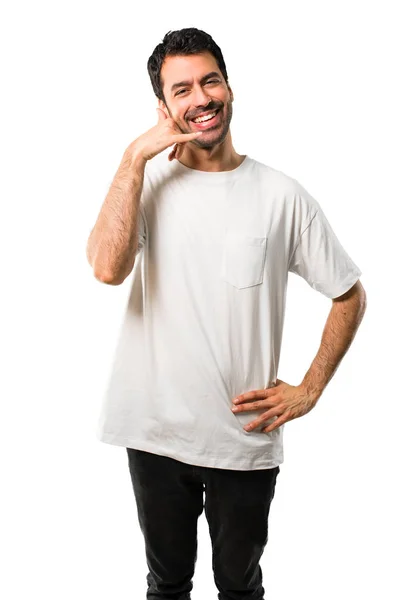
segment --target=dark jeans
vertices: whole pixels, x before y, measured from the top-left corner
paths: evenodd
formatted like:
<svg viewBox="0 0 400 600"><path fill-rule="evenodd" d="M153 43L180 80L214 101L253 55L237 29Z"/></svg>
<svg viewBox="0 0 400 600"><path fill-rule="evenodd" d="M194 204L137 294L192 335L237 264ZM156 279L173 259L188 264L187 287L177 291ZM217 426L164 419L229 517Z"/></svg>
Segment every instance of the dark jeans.
<svg viewBox="0 0 400 600"><path fill-rule="evenodd" d="M262 585L262 572L259 562L268 538L268 516L275 489L276 479L281 468L246 471L223 469L195 466L167 457L127 447L130 474L137 505L139 525L144 536L147 563L149 570L147 577L147 600L189 600L197 555L197 521L204 508L208 523L212 547L212 564L214 580L219 591L217 600L264 600L265 591ZM205 492L205 502L203 506L203 492Z"/></svg>

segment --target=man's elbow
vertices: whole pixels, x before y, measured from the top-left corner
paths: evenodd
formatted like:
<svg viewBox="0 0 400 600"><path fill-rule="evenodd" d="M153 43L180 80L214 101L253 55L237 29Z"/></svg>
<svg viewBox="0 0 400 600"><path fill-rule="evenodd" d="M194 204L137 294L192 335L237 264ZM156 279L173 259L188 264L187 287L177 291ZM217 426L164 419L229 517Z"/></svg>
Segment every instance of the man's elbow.
<svg viewBox="0 0 400 600"><path fill-rule="evenodd" d="M96 279L101 282L110 285L116 286L121 285L130 274L132 272L135 262L134 260L133 264L126 265L125 269L121 270L118 274L114 271L103 269L97 268L95 263L93 267L93 272Z"/></svg>
<svg viewBox="0 0 400 600"><path fill-rule="evenodd" d="M354 290L354 294L356 294L359 300L359 301L363 308L364 313L367 305L367 297L365 289L361 283L359 279L354 285L352 288Z"/></svg>
<svg viewBox="0 0 400 600"><path fill-rule="evenodd" d="M126 278L126 276L121 277L117 277L113 274L112 274L102 271L99 272L94 269L93 271L94 275L95 278L102 283L115 286L120 285L123 283Z"/></svg>
<svg viewBox="0 0 400 600"><path fill-rule="evenodd" d="M347 292L337 297L332 299L333 305L345 302L350 306L354 306L355 309L362 318L366 310L367 304L367 297L366 292L359 279Z"/></svg>

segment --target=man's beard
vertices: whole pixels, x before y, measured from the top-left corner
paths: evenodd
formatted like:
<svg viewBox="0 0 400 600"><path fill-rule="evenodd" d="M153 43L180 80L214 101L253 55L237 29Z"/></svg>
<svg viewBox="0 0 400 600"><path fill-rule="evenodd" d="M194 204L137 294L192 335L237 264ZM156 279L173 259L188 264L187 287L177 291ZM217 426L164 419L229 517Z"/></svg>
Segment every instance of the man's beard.
<svg viewBox="0 0 400 600"><path fill-rule="evenodd" d="M228 133L233 112L232 100L228 100L226 106L226 114L218 128L212 129L204 129L204 137L202 136L191 141L200 148L211 148L223 142ZM179 125L178 125L182 132L183 133L193 133L194 129L189 127L184 129ZM220 112L222 113L224 107L222 105Z"/></svg>

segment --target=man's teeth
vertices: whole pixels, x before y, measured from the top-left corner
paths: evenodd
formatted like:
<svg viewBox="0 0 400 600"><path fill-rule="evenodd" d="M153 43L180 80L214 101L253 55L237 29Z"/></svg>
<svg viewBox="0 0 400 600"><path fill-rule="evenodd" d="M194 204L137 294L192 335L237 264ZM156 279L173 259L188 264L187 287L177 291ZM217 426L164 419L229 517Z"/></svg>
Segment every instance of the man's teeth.
<svg viewBox="0 0 400 600"><path fill-rule="evenodd" d="M199 117L195 119L194 120L195 123L198 123L209 120L215 116L217 112L216 110L215 112L211 113L208 115L201 117Z"/></svg>

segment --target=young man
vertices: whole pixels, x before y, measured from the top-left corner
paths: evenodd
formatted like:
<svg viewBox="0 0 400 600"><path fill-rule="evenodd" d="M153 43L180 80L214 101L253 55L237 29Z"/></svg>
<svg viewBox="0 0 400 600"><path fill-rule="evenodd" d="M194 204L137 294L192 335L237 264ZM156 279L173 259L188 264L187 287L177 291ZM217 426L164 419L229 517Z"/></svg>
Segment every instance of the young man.
<svg viewBox="0 0 400 600"><path fill-rule="evenodd" d="M214 577L220 600L264 599L260 561L268 536L268 515L283 454L283 424L307 413L314 407L352 341L365 310L366 296L359 279L361 272L338 241L317 201L293 178L234 150L230 130L233 96L221 50L207 33L193 28L168 33L148 60L148 70L158 103L158 123L128 146L88 242L88 258L98 280L119 286L135 267L131 293L98 426L99 440L126 447L140 525L145 540L148 568L148 600L189 599L197 552L197 520L204 507L212 543ZM301 384L291 385L277 378L289 270L301 276L314 288L333 301L324 331L320 348Z"/></svg>

